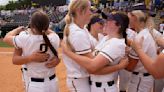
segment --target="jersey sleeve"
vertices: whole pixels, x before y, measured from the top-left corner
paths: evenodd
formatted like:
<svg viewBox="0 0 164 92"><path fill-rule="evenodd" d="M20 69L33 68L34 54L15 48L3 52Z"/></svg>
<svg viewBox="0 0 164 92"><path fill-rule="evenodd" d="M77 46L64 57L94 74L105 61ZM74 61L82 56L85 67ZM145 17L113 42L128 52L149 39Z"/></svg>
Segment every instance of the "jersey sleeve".
<svg viewBox="0 0 164 92"><path fill-rule="evenodd" d="M131 40L133 40L135 38L136 34L133 30L132 32L132 29L127 29L126 34L127 32L127 38Z"/></svg>
<svg viewBox="0 0 164 92"><path fill-rule="evenodd" d="M134 59L139 59L139 57L135 51L134 49L131 49L129 54L129 58L130 57Z"/></svg>
<svg viewBox="0 0 164 92"><path fill-rule="evenodd" d="M71 44L75 50L76 53L79 54L85 54L91 52L91 43L89 39L89 35L88 37L87 34L83 33L85 32L77 31L76 33L70 36L69 35L69 40Z"/></svg>
<svg viewBox="0 0 164 92"><path fill-rule="evenodd" d="M138 39L138 40L142 38L143 37L144 37L142 45L142 49L145 53L149 50L150 44L151 43L149 37L150 39L149 35L150 36L149 34L145 35L138 35L136 39ZM139 59L139 57L137 53L132 49L130 52L129 56L132 58L137 59Z"/></svg>
<svg viewBox="0 0 164 92"><path fill-rule="evenodd" d="M125 44L121 44L116 42L117 41L111 41L110 44L109 44L103 48L100 52L101 56L102 55L109 60L110 64L111 63L117 60L118 59L119 59L125 55Z"/></svg>
<svg viewBox="0 0 164 92"><path fill-rule="evenodd" d="M134 59L139 59L139 57L137 53L136 53L134 49L131 49L129 54L129 58L130 57ZM141 39L142 36L137 35L135 39Z"/></svg>
<svg viewBox="0 0 164 92"><path fill-rule="evenodd" d="M18 34L20 35L26 35L30 34L26 31L23 31Z"/></svg>
<svg viewBox="0 0 164 92"><path fill-rule="evenodd" d="M60 38L59 37L56 33L52 33L51 35L50 33L50 41L53 46L56 50L59 48L60 42Z"/></svg>
<svg viewBox="0 0 164 92"><path fill-rule="evenodd" d="M13 39L13 41L15 48L19 48L26 47L24 46L26 41L28 40L26 39L30 36L24 33L20 33L22 34L16 35Z"/></svg>

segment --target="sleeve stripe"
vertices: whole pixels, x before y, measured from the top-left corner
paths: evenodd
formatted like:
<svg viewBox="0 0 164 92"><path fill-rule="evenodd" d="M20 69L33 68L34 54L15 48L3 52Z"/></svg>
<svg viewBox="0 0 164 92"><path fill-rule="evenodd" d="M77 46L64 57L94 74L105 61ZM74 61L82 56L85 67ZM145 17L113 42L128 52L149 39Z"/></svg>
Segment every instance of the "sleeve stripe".
<svg viewBox="0 0 164 92"><path fill-rule="evenodd" d="M86 51L91 50L90 47L89 49L85 49L80 51L74 51L76 52L79 53L77 52L82 52Z"/></svg>
<svg viewBox="0 0 164 92"><path fill-rule="evenodd" d="M132 53L130 53L131 56L137 57L139 56Z"/></svg>
<svg viewBox="0 0 164 92"><path fill-rule="evenodd" d="M18 46L16 42L16 37L14 37L13 41L15 48L19 49L18 48Z"/></svg>
<svg viewBox="0 0 164 92"><path fill-rule="evenodd" d="M109 57L112 61L113 63L114 60L111 56L106 53L102 51L99 51Z"/></svg>
<svg viewBox="0 0 164 92"><path fill-rule="evenodd" d="M78 52L74 52L77 54L85 54L91 52L91 49L87 49L85 50L80 51Z"/></svg>
<svg viewBox="0 0 164 92"><path fill-rule="evenodd" d="M139 57L135 55L131 54L129 54L130 57L135 59L139 59Z"/></svg>

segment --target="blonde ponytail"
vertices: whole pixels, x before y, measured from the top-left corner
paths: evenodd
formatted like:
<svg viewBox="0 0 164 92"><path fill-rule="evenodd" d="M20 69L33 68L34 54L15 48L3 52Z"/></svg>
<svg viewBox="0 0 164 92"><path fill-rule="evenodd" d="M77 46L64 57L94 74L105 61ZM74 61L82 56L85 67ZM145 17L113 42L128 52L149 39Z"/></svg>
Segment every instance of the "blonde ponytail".
<svg viewBox="0 0 164 92"><path fill-rule="evenodd" d="M82 12L86 10L88 6L89 0L71 0L70 4L69 5L68 12L65 18L66 24L64 30L64 36L66 40L67 45L74 53L75 50L73 46L71 44L68 37L70 33L69 27L72 22L73 22L73 18L77 17L76 16L76 10L78 9L82 10L80 11Z"/></svg>
<svg viewBox="0 0 164 92"><path fill-rule="evenodd" d="M70 32L69 27L72 21L72 18L70 13L68 11L68 13L65 18L66 24L64 30L64 34L66 41L67 47L71 49L72 52L75 52L75 50L71 44L68 37Z"/></svg>
<svg viewBox="0 0 164 92"><path fill-rule="evenodd" d="M65 28L64 29L64 36L68 37L69 33L69 25L71 24L72 20L72 19L69 12L68 13L65 18L66 24Z"/></svg>

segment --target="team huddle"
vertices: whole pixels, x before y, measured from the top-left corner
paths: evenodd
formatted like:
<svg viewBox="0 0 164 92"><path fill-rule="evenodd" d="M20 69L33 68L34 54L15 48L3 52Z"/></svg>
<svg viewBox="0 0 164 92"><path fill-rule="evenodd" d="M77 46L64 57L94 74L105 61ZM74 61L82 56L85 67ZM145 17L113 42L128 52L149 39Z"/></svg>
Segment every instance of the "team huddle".
<svg viewBox="0 0 164 92"><path fill-rule="evenodd" d="M24 82L25 92L59 92L58 81L55 72L55 68L60 62L57 50L60 46L62 49L62 59L66 67L67 73L67 86L70 92L152 92L152 90L159 90L155 79L164 79L164 61L164 50L158 56L157 52L159 47L164 47L164 41L162 36L154 27L152 19L141 10L133 10L127 13L121 12L122 11L107 13L109 14L103 13L103 17L101 14L93 14L90 9L91 5L89 0L72 0L69 5L68 12L65 19L66 24L64 30L64 37L62 42L56 33L49 28L49 19L46 13L41 10L34 12L32 16L29 24L29 28L19 27L7 33L3 40L7 43L15 47L13 58L13 64L22 65L22 77ZM154 91L157 92L164 92L164 88L162 86L160 91Z"/></svg>

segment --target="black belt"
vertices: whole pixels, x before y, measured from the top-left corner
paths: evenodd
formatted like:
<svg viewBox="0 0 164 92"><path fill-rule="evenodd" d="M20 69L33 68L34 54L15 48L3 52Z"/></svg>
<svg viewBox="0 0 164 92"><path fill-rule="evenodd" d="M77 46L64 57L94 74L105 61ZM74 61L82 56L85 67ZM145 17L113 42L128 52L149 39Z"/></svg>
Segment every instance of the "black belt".
<svg viewBox="0 0 164 92"><path fill-rule="evenodd" d="M96 86L97 87L101 87L102 86L102 82L94 82ZM108 81L110 82L106 82L110 88L111 85L112 87L114 83L114 82L115 81ZM94 81L90 81L91 86L93 82Z"/></svg>
<svg viewBox="0 0 164 92"><path fill-rule="evenodd" d="M36 82L44 82L44 78L31 78L31 81ZM55 74L51 76L50 75L49 80L55 79L54 78L57 76Z"/></svg>
<svg viewBox="0 0 164 92"><path fill-rule="evenodd" d="M27 71L27 68L22 68L26 71Z"/></svg>
<svg viewBox="0 0 164 92"><path fill-rule="evenodd" d="M21 68L22 73L24 69L26 72L27 70L27 68Z"/></svg>
<svg viewBox="0 0 164 92"><path fill-rule="evenodd" d="M79 79L75 77L74 77L73 79Z"/></svg>
<svg viewBox="0 0 164 92"><path fill-rule="evenodd" d="M147 73L143 73L143 76L149 76L151 74ZM133 72L133 74L138 75L140 73L138 72Z"/></svg>

